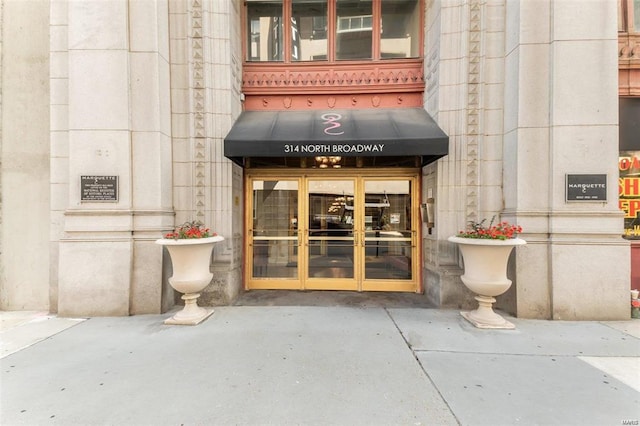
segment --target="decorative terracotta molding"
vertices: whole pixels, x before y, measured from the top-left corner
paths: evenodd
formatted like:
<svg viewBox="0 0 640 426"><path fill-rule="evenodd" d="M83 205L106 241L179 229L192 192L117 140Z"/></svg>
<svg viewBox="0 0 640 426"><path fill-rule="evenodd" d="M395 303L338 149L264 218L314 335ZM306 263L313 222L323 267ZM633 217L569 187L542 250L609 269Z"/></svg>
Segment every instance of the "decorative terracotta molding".
<svg viewBox="0 0 640 426"><path fill-rule="evenodd" d="M627 69L640 68L640 34L629 34L623 33L618 36L619 56L619 69Z"/></svg>
<svg viewBox="0 0 640 426"><path fill-rule="evenodd" d="M265 111L274 110L306 110L329 109L354 109L423 107L423 95L421 91L415 93L388 93L366 94L335 94L327 95L323 94L277 95L261 95L245 96L244 110L261 110Z"/></svg>
<svg viewBox="0 0 640 426"><path fill-rule="evenodd" d="M206 137L205 116L205 84L203 68L203 61L204 53L202 36L203 14L202 0L192 0L191 4L189 24L190 25L189 38L191 47L189 63L192 83L192 108L193 120L192 139L194 144L193 159L195 166L193 170L195 183L194 192L196 219L204 222L205 192L205 158Z"/></svg>
<svg viewBox="0 0 640 426"><path fill-rule="evenodd" d="M425 86L422 60L390 60L386 61L347 63L321 63L285 64L245 63L243 67L243 75L242 90L245 95L290 94L333 94L347 91L352 94L357 93L422 92Z"/></svg>
<svg viewBox="0 0 640 426"><path fill-rule="evenodd" d="M470 12L469 19L468 48L469 65L468 70L467 99L467 106L466 177L466 222L472 221L477 223L479 214L478 200L479 196L479 160L478 151L480 134L480 89L481 53L482 49L481 42L481 32L482 14L479 0L470 0L469 5Z"/></svg>
<svg viewBox="0 0 640 426"><path fill-rule="evenodd" d="M618 64L619 70L619 96L640 96L640 34L619 33L618 41L619 53L619 60Z"/></svg>
<svg viewBox="0 0 640 426"><path fill-rule="evenodd" d="M619 96L640 96L640 68L636 69L619 69Z"/></svg>

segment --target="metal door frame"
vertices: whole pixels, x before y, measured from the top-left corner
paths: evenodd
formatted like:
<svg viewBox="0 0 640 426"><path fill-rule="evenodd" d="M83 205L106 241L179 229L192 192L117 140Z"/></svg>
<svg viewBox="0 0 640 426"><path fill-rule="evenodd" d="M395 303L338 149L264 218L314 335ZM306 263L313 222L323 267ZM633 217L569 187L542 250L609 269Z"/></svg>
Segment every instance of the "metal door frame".
<svg viewBox="0 0 640 426"><path fill-rule="evenodd" d="M395 169L341 169L337 170L295 169L247 169L245 177L245 229L244 250L245 256L244 279L245 289L340 290L365 291L418 292L422 291L421 278L421 252L420 247L421 235L420 206L420 178L419 169ZM381 279L364 279L365 258L365 238L364 209L365 181L386 181L403 179L410 180L411 218L411 279L403 280ZM309 225L308 184L310 180L354 180L354 225L353 229L354 247L354 278L326 278L308 277L309 249ZM257 240L253 227L253 182L257 180L277 180L297 182L298 189L297 230L295 239L297 250L297 278L257 278L253 276L254 241Z"/></svg>

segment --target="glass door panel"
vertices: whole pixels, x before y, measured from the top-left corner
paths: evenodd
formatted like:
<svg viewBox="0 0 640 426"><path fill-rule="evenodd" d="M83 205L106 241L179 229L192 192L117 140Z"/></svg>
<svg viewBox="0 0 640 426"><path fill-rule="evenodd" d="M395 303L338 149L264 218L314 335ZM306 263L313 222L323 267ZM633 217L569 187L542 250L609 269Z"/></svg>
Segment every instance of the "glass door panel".
<svg viewBox="0 0 640 426"><path fill-rule="evenodd" d="M354 280L355 276L354 217L354 192L355 186L353 180L308 180L308 230L307 237L308 257L307 276L311 278ZM328 288L343 288L340 284L333 285L329 284Z"/></svg>
<svg viewBox="0 0 640 426"><path fill-rule="evenodd" d="M246 202L250 212L246 219L248 234L246 252L248 260L245 275L248 289L309 289L367 291L418 291L420 277L417 261L418 221L416 217L418 193L415 186L418 181L416 177L396 176L384 180L378 177L363 177L348 173L329 177L317 172L311 176L292 176L288 178L262 176L248 177Z"/></svg>
<svg viewBox="0 0 640 426"><path fill-rule="evenodd" d="M298 265L298 250L299 246L298 229L298 181L286 180L254 180L252 184L252 191L253 217L251 234L252 240L251 250L252 260L252 278L280 278L295 279L299 278Z"/></svg>
<svg viewBox="0 0 640 426"><path fill-rule="evenodd" d="M411 211L411 180L367 180L364 184L364 252L364 280L413 280L412 268L413 248L413 238Z"/></svg>

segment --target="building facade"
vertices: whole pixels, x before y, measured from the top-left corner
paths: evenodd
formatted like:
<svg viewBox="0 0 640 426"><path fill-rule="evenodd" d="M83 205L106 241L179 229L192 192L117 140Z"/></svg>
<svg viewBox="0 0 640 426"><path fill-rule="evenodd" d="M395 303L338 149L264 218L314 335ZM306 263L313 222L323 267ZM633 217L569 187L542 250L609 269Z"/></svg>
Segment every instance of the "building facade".
<svg viewBox="0 0 640 426"><path fill-rule="evenodd" d="M638 220L638 206L640 206L640 182L637 177L640 172L640 94L640 2L632 0L621 0L619 4L618 29L619 35L619 80L620 112L619 121L620 159L619 163L620 175L620 186L619 190L620 208L625 214L625 225L624 236L631 241L631 289L640 289L640 226Z"/></svg>
<svg viewBox="0 0 640 426"><path fill-rule="evenodd" d="M437 307L471 307L475 302L460 281L462 263L456 247L446 240L469 223L495 217L522 225L528 245L518 248L510 263L511 288L498 305L519 317L569 320L629 318L630 251L619 201L619 20L622 4L610 1L402 0L121 0L99 1L36 0L27 2L4 0L2 4L2 210L0 302L1 309L47 309L65 316L129 315L164 312L175 303L175 295L166 282L170 267L167 256L153 241L177 224L198 219L226 238L212 256L213 280L199 300L207 304L230 304L244 291L263 289L402 291L420 293ZM572 185L596 185L603 190L589 198L571 193ZM634 2L623 3L633 17Z"/></svg>

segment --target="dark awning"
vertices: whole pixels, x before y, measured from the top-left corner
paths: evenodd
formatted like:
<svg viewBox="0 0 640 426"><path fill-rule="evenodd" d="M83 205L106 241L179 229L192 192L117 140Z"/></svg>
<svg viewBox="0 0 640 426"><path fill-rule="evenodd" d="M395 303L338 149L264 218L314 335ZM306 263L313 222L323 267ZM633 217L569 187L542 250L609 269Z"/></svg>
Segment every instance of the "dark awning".
<svg viewBox="0 0 640 426"><path fill-rule="evenodd" d="M224 155L242 166L244 157L299 157L332 156L422 156L424 165L432 162L448 154L448 137L425 110L421 108L392 109L338 110L290 111L247 111L242 113L224 140Z"/></svg>

